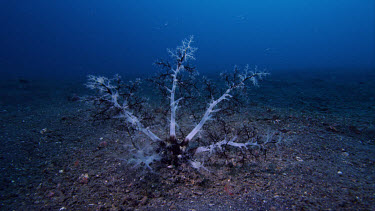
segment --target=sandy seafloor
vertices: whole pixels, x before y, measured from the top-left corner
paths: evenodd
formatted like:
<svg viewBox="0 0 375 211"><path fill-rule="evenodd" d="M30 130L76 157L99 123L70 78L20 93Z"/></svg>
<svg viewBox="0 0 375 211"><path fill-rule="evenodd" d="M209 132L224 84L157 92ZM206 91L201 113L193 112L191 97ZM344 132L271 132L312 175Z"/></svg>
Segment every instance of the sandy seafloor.
<svg viewBox="0 0 375 211"><path fill-rule="evenodd" d="M19 80L3 80L0 84L0 210L7 210L277 210L344 210L375 210L375 75L362 73L350 74L330 73L306 74L273 74L248 96L252 98L247 111L233 116L233 122L244 121L260 131L269 128L285 137L285 141L279 146L270 149L266 156L247 156L245 162L239 162L235 156L243 156L237 151L233 151L230 160L215 155L205 166L210 172L203 170L197 171L189 166L182 166L177 169L162 168L151 174L127 165L125 145L129 143L116 121L105 121L93 123L89 118L88 105L76 99L88 93L82 82L37 80L23 78Z"/></svg>

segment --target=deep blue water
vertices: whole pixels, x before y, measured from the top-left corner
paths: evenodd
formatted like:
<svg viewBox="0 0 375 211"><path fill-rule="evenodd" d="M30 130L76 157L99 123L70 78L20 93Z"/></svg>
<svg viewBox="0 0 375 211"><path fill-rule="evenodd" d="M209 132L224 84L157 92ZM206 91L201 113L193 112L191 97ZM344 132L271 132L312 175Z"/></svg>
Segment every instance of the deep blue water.
<svg viewBox="0 0 375 211"><path fill-rule="evenodd" d="M282 1L262 0L240 0L236 1L222 0L191 0L187 1L165 0L141 0L93 1L61 0L55 1L43 0L1 0L0 5L0 73L3 78L49 78L54 77L83 78L88 74L112 75L116 73L124 75L133 73L139 75L144 73L148 75L156 69L152 64L157 58L167 58L166 48L173 48L180 44L181 40L191 35L195 36L195 46L199 48L195 63L200 73L218 72L229 70L236 64L241 66L246 64L255 65L270 72L295 71L333 71L338 74L342 72L375 71L375 1L371 0L286 0Z"/></svg>

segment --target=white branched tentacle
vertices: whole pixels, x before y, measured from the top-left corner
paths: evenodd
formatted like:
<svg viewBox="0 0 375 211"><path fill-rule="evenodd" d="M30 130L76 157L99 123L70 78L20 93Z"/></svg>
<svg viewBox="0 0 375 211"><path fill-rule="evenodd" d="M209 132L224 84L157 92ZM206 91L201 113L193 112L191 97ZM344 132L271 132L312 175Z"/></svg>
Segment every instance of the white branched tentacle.
<svg viewBox="0 0 375 211"><path fill-rule="evenodd" d="M116 88L111 82L114 80L118 79L119 76L115 76L115 78L111 80L105 77L101 76L97 76L89 75L88 78L88 83L85 85L89 88L99 90L103 94L103 98L109 102L111 102L113 107L121 110L121 114L116 117L119 118L123 118L129 123L137 130L142 132L149 137L152 141L156 142L162 140L159 138L141 123L137 117L129 110L128 103L126 100L123 101L121 106L119 100L120 96Z"/></svg>
<svg viewBox="0 0 375 211"><path fill-rule="evenodd" d="M142 124L137 117L133 115L130 111L124 109L123 114L126 120L137 130L142 132L149 137L152 141L157 142L157 141L161 141L159 137L158 137Z"/></svg>
<svg viewBox="0 0 375 211"><path fill-rule="evenodd" d="M113 91L115 92L112 92L111 98L112 104L113 102L114 107L118 108L122 108L119 103L118 100L119 95L117 91ZM125 101L124 104L126 103L127 104Z"/></svg>
<svg viewBox="0 0 375 211"><path fill-rule="evenodd" d="M174 72L173 77L172 89L170 89L171 96L170 97L171 116L170 119L171 119L170 124L170 137L176 137L175 126L176 128L176 119L175 119L178 102L181 98L179 100L175 101L175 91L177 87L177 83L178 81L177 76L179 72L183 69L183 65L179 66L178 66Z"/></svg>
<svg viewBox="0 0 375 211"><path fill-rule="evenodd" d="M226 100L231 97L230 92L235 89L245 86L245 82L250 79L256 87L257 83L256 77L260 78L264 76L268 75L268 73L255 71L256 72L251 72L251 74L250 75L248 71L249 67L247 65L244 71L244 72L244 73L239 75L239 79L241 79L236 84L232 84L221 97L216 100L213 101L208 108L205 113L198 125L196 125L194 129L188 134L184 140L186 142L188 142L193 139L193 138L201 129L206 122L206 121L211 119L211 114L220 110L218 109L213 110L214 107L219 103L224 100Z"/></svg>
<svg viewBox="0 0 375 211"><path fill-rule="evenodd" d="M184 65L183 64L187 62L189 59L193 60L195 59L194 54L194 52L198 49L191 46L193 42L193 36L191 36L188 41L187 39L186 39L182 41L182 46L178 46L174 51L168 49L169 54L170 52L171 57L175 58L177 63L172 75L173 79L172 83L172 87L171 89L167 88L171 95L170 96L170 107L171 111L170 122L170 137L176 137L176 111L178 107L178 102L183 98L181 98L176 101L175 98L175 93L177 88L178 80L177 75L184 69Z"/></svg>
<svg viewBox="0 0 375 211"><path fill-rule="evenodd" d="M197 148L195 152L195 154L198 154L204 152L209 152L210 154L214 153L217 149L220 151L222 151L222 146L229 146L236 147L242 149L247 149L248 146L256 147L259 146L258 143L251 140L248 141L244 143L235 142L237 138L238 137L235 137L230 140L227 140L225 139L216 143L212 144L208 146L202 146Z"/></svg>
<svg viewBox="0 0 375 211"><path fill-rule="evenodd" d="M214 109L215 106L222 101L227 99L231 97L232 96L228 93L232 90L229 88L221 97L216 100L215 100L212 102L211 102L199 124L195 126L195 128L186 136L185 141L190 141L202 128L206 121L211 119L211 114L220 110L218 109Z"/></svg>

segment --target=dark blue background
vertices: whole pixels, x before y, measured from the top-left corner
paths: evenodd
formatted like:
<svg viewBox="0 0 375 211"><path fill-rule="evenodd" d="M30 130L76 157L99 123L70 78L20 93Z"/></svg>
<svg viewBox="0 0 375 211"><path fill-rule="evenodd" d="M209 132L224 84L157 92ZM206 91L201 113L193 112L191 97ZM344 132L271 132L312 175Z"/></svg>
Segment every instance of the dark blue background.
<svg viewBox="0 0 375 211"><path fill-rule="evenodd" d="M375 14L375 0L244 0L240 1L206 0L119 0L115 1L71 0L47 1L33 0L0 0L0 72L2 77L60 77L83 78L87 74L101 74L109 76L115 73L124 75L128 73L149 74L156 69L151 64L158 58L167 58L166 48L173 48L179 44L182 39L195 34L195 44L199 49L196 55L196 65L201 73L218 72L231 69L234 64L243 65L248 64L266 68L269 72L288 71L356 71L360 70L373 71L375 67Z"/></svg>

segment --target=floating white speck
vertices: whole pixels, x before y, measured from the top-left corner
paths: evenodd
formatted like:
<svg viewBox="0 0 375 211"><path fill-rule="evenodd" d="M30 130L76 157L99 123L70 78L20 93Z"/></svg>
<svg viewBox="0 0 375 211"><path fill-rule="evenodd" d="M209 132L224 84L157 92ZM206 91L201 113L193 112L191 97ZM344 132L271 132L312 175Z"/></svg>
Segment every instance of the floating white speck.
<svg viewBox="0 0 375 211"><path fill-rule="evenodd" d="M297 156L296 159L298 162L302 162L303 160L303 159Z"/></svg>

